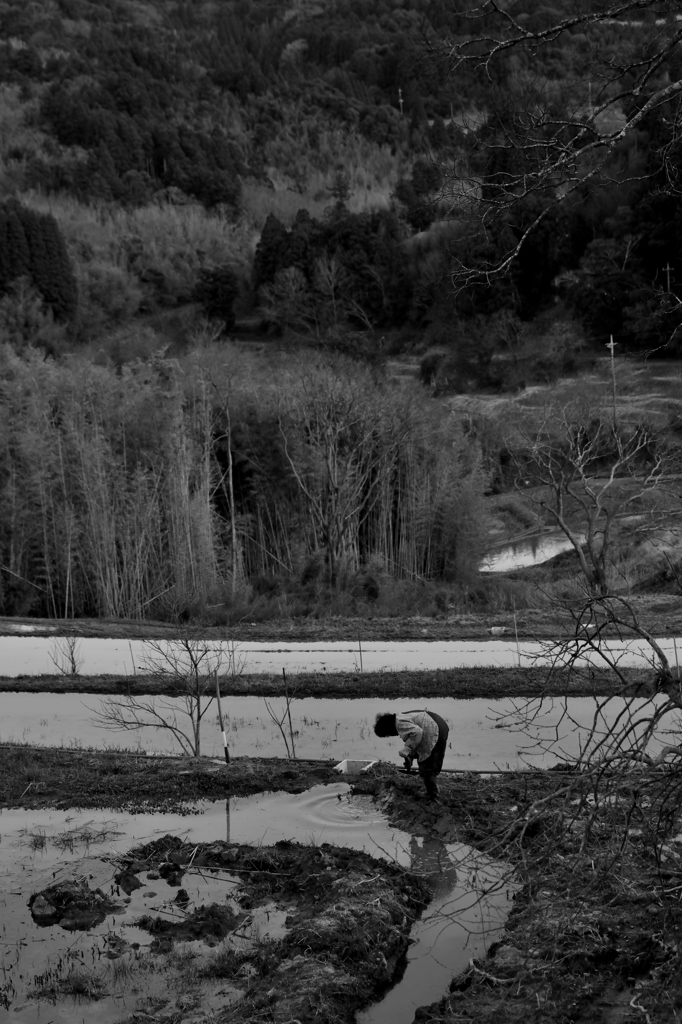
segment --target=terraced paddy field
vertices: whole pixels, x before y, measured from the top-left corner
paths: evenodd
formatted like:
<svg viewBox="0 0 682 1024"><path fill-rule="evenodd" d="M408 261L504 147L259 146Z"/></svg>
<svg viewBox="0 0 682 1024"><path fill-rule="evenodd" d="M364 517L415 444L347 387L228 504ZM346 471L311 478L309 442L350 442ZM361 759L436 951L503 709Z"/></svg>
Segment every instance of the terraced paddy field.
<svg viewBox="0 0 682 1024"><path fill-rule="evenodd" d="M575 771L555 753L550 771L530 759L494 765L503 736L525 733L538 716L499 721L487 714L500 698L515 698L519 713L537 701L609 698L616 688L608 671L589 666L570 674L535 664L369 672L362 640L386 643L393 628L423 641L422 628L446 643L459 628L473 644L492 643L491 625L482 622L389 624L348 632L343 642L356 663L346 672L249 673L220 682L227 714L231 697L284 707L286 681L298 701L408 701L411 708L437 699L482 706L470 730L473 753L479 727L491 745L481 768L442 773L440 802L428 802L419 778L400 772L396 746L386 743L368 772L349 777L336 771L340 754L333 744L286 758L283 738L273 723L260 749L253 738L227 765L222 756L151 755L128 733L128 750L105 750L77 740L68 747L6 741L0 748L0 810L3 967L0 1013L23 1024L53 1020L250 1024L291 1021L372 1024L429 1021L610 1022L675 1021L680 1011L678 935L682 935L682 842L677 842L680 783L677 758ZM4 676L2 700L65 698L85 703L126 693L165 694L164 683L138 673L87 675L62 670L47 676ZM127 624L61 625L24 620L6 623L6 637L135 638ZM657 700L650 667L627 668L627 700ZM340 641L338 630L303 623L277 642ZM516 617L494 623L513 652L532 632ZM259 626L244 627L231 641L276 644ZM673 603L658 635L675 636ZM173 637L165 628L150 626L135 636ZM373 754L370 714L361 744ZM246 727L236 715L235 736Z"/></svg>

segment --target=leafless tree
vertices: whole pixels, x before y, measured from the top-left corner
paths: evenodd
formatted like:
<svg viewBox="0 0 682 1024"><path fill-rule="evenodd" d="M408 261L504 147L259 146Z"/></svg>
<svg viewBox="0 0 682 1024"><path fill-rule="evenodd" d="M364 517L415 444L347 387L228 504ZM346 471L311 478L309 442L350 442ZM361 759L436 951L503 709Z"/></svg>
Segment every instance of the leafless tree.
<svg viewBox="0 0 682 1024"><path fill-rule="evenodd" d="M613 415L582 403L552 405L532 427L521 428L515 440L519 476L535 485L523 492L541 508L548 521L563 532L575 550L584 586L584 600L575 604L559 601L571 624L564 637L543 643L541 658L556 694L558 673L566 687L564 695L516 701L500 725L512 727L523 737L521 747L532 761L538 753L555 756L581 775L579 825L587 832L610 799L625 807L634 773L647 789L648 810L636 809L647 825L655 815L664 832L673 824L682 794L682 775L675 760L669 768L665 761L682 756L682 745L678 744L682 709L682 687L676 642L665 645L645 622L623 584L618 565L625 530L648 540L680 514L678 456L651 428L617 422ZM560 803L576 799L576 787L570 783L552 802L542 803L517 827L523 827L536 814L575 814ZM591 702L574 702L571 683L577 676L593 683L594 696ZM629 827L627 814L619 819L622 827ZM632 675L633 660L641 670Z"/></svg>
<svg viewBox="0 0 682 1024"><path fill-rule="evenodd" d="M73 636L55 638L51 646L50 659L59 673L63 675L79 675L83 662L80 639Z"/></svg>
<svg viewBox="0 0 682 1024"><path fill-rule="evenodd" d="M281 399L280 428L287 460L302 497L319 545L326 555L330 584L336 585L339 563L343 553L356 551L359 533L381 497L385 474L389 474L407 428L406 422L393 414L394 406L388 393L378 402L376 389L369 397L362 373L340 366L337 373L323 367L312 371L302 379L295 392Z"/></svg>
<svg viewBox="0 0 682 1024"><path fill-rule="evenodd" d="M296 331L312 331L319 335L318 309L307 280L302 271L296 267L287 267L278 271L273 282L261 288L261 309L267 320L283 330L290 329Z"/></svg>
<svg viewBox="0 0 682 1024"><path fill-rule="evenodd" d="M432 58L451 73L477 85L479 111L464 123L465 152L449 172L445 193L457 211L475 210L483 237L522 205L526 212L516 233L489 254L461 257L454 271L461 283L499 276L514 262L526 240L556 206L573 195L617 179L622 183L630 173L609 169L614 150L653 114L663 117L664 132L650 142L649 157L670 190L679 190L678 138L682 124L682 80L673 72L682 35L682 0L604 0L598 3L584 0L542 9L521 0L464 0L454 31L429 42ZM649 173L639 166L630 175L637 178ZM561 72L549 73L560 54Z"/></svg>
<svg viewBox="0 0 682 1024"><path fill-rule="evenodd" d="M123 696L113 696L102 700L99 709L95 711L95 725L111 731L135 731L149 727L170 732L185 754L195 757L201 756L201 725L214 700L220 676L228 673L232 676L240 673L243 667L239 660L235 644L228 641L209 641L187 635L178 640L146 640L140 675L151 679L157 687L163 689L164 696L139 695L129 692Z"/></svg>
<svg viewBox="0 0 682 1024"><path fill-rule="evenodd" d="M650 529L672 515L678 516L682 510L675 487L674 454L651 427L619 425L607 415L591 414L584 404L559 404L549 406L540 422L522 431L515 452L521 478L531 475L539 487L529 496L565 535L575 550L582 573L592 593L600 598L609 595L612 584L611 576L615 563L615 539L623 524L630 523L639 531Z"/></svg>
<svg viewBox="0 0 682 1024"><path fill-rule="evenodd" d="M291 713L291 703L296 699L298 686L290 684L287 678L285 669L282 668L284 704L277 707L267 697L263 698L266 709L271 719L279 729L289 759L296 759L296 753L295 742L299 732L293 728Z"/></svg>

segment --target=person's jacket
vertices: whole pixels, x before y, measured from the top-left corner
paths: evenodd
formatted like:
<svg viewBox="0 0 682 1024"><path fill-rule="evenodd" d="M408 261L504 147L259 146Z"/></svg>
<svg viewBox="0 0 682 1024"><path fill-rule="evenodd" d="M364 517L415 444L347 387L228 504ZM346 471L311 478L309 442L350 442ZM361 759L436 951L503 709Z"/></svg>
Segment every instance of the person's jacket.
<svg viewBox="0 0 682 1024"><path fill-rule="evenodd" d="M426 759L431 753L439 737L439 728L435 720L425 711L412 711L396 714L396 729L404 745L399 754L404 758L416 759L420 762Z"/></svg>

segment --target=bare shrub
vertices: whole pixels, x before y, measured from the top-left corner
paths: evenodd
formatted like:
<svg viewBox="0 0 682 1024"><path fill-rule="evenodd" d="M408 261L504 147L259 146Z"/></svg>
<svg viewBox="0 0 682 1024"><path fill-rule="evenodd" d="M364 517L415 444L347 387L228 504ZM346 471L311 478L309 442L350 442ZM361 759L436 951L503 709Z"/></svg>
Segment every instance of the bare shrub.
<svg viewBox="0 0 682 1024"><path fill-rule="evenodd" d="M196 638L190 632L180 639L168 641L145 640L141 672L166 688L168 696L159 697L135 695L131 693L121 697L110 697L102 700L94 718L95 724L110 731L134 731L150 727L171 733L184 753L197 758L201 753L201 723L214 702L220 674L238 675L244 666L239 659L236 645L228 641L210 642Z"/></svg>

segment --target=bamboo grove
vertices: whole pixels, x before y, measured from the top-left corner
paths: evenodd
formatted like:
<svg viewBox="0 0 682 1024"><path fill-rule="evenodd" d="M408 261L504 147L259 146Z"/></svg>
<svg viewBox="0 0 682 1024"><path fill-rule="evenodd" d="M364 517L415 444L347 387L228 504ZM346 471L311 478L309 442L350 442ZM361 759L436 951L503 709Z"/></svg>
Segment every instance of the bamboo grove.
<svg viewBox="0 0 682 1024"><path fill-rule="evenodd" d="M335 590L361 578L370 569L391 578L455 580L469 577L479 560L484 527L482 509L483 478L476 449L461 433L461 428L414 385L396 385L369 369L310 351L260 363L222 345L181 363L161 357L126 365L121 371L73 357L51 362L37 355L19 359L8 346L0 354L0 607L5 614L171 618L228 604L251 590L305 585Z"/></svg>

